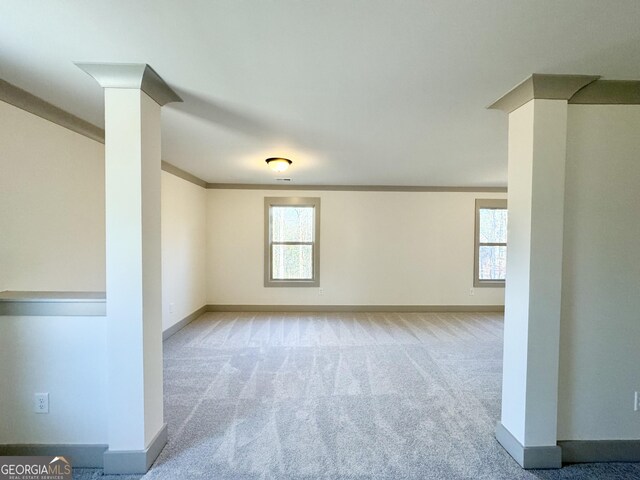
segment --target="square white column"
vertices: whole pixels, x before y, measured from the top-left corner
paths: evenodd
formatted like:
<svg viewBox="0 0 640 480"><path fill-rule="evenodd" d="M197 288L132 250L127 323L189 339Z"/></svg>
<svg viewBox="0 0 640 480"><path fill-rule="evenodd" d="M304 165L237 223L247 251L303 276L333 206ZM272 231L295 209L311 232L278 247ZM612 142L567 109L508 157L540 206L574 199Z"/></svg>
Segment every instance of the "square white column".
<svg viewBox="0 0 640 480"><path fill-rule="evenodd" d="M105 101L106 249L106 287L108 338L108 394L109 406L108 429L109 447L104 456L104 473L145 473L167 442L167 434L163 414L163 381L161 291L161 227L160 223L161 187L161 106L170 101L181 100L147 64L81 64L81 68L95 78L104 89Z"/></svg>
<svg viewBox="0 0 640 480"><path fill-rule="evenodd" d="M509 162L508 166L509 246L507 260L508 268L505 297L504 349L502 415L497 435L503 445L514 440L519 443L514 456L522 466L529 468L561 467L561 452L557 444L557 418L563 239L564 191L567 119L567 100L533 99L509 114Z"/></svg>

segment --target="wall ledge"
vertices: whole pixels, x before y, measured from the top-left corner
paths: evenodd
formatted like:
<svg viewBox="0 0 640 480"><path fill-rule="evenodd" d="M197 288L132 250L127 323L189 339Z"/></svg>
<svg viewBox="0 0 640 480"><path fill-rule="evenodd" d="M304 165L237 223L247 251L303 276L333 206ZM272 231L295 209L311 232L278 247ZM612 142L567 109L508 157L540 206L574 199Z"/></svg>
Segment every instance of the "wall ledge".
<svg viewBox="0 0 640 480"><path fill-rule="evenodd" d="M106 316L106 296L104 292L78 292L56 291L2 291L0 295L0 316Z"/></svg>

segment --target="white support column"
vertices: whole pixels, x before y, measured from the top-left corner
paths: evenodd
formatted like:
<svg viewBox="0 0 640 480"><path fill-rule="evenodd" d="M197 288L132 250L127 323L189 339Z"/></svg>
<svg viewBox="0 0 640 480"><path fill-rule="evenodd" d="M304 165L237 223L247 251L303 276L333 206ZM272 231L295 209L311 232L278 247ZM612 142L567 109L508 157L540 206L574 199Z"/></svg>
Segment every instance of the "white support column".
<svg viewBox="0 0 640 480"><path fill-rule="evenodd" d="M104 457L105 473L145 473L167 442L167 435L163 417L160 216L161 135L160 115L161 105L170 101L180 101L179 97L147 65L115 64L82 64L78 66L95 78L105 90L106 253L107 318L108 326L109 417L108 422L109 448Z"/></svg>
<svg viewBox="0 0 640 480"><path fill-rule="evenodd" d="M509 219L507 273L505 304L502 417L496 431L496 438L523 468L559 468L561 464L561 449L557 445L558 384L564 214L564 195L568 99L583 86L597 79L593 76L534 75L492 106L509 112L508 191Z"/></svg>
<svg viewBox="0 0 640 480"><path fill-rule="evenodd" d="M520 462L525 468L560 466L560 450L556 445L557 393L559 348L564 188L564 172L566 153L567 102L563 100L532 100L509 115L509 226L508 277L505 294L505 308L502 419L502 426L523 446L526 453Z"/></svg>

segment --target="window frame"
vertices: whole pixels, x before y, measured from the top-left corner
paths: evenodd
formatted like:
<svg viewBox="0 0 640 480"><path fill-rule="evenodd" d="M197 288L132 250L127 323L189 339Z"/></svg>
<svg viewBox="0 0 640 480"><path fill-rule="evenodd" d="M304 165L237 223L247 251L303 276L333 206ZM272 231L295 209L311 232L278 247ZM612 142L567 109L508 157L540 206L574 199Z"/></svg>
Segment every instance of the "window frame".
<svg viewBox="0 0 640 480"><path fill-rule="evenodd" d="M506 243L497 242L483 243L480 242L480 209L504 209L508 211L507 204L507 199L475 199L475 223L474 246L474 288L490 287L497 288L505 288L505 280L481 280L479 277L479 251L481 246L504 246L508 248L508 237Z"/></svg>
<svg viewBox="0 0 640 480"><path fill-rule="evenodd" d="M264 197L264 287L320 287L320 214L321 202L319 197ZM273 244L271 240L272 222L271 211L271 207L297 207L314 207L314 232L312 244L312 267L313 277L310 281L302 279L298 280L287 279L283 280L272 279L272 256ZM307 242L301 242L301 244L310 244Z"/></svg>

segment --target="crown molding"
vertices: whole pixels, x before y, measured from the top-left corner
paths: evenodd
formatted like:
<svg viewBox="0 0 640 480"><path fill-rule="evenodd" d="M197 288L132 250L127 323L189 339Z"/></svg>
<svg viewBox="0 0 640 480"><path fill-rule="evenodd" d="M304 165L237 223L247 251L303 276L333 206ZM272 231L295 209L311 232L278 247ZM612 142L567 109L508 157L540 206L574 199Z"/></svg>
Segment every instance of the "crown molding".
<svg viewBox="0 0 640 480"><path fill-rule="evenodd" d="M104 88L121 88L140 89L148 95L157 103L162 106L172 102L182 102L181 97L147 64L111 63L91 63L77 62L75 65L92 77Z"/></svg>
<svg viewBox="0 0 640 480"><path fill-rule="evenodd" d="M206 189L241 190L262 190L317 191L351 191L374 192L447 192L496 193L507 193L507 187L471 187L449 186L414 186L392 185L301 185L247 184L214 183L206 183Z"/></svg>
<svg viewBox="0 0 640 480"><path fill-rule="evenodd" d="M0 78L0 100L39 117L100 143L105 144L105 133L103 129L68 112ZM162 161L162 170L206 189L207 182L165 161Z"/></svg>
<svg viewBox="0 0 640 480"><path fill-rule="evenodd" d="M203 188L207 188L208 183L194 175L171 164L163 160L161 163L162 170L175 176L199 186Z"/></svg>
<svg viewBox="0 0 640 480"><path fill-rule="evenodd" d="M329 191L410 192L458 192L481 193L507 193L507 187L472 187L450 186L413 186L391 185L294 185L210 183L165 161L162 161L162 170L201 187L209 189L277 190ZM93 140L104 144L105 140L104 130L51 104L40 98L5 81L0 79L0 100L87 137ZM115 64L126 67L119 70L124 74L120 77L104 78L105 85L110 85L110 88L140 88L131 86L137 84L137 78L142 70L140 66L151 68L143 64ZM98 77L110 69L96 68L96 72L100 70ZM81 64L94 66L103 64Z"/></svg>
<svg viewBox="0 0 640 480"><path fill-rule="evenodd" d="M636 80L629 81L623 80L598 80L589 84L580 90L569 100L569 104L579 104L592 105L596 104L617 105L636 105L640 104L640 81Z"/></svg>
<svg viewBox="0 0 640 480"><path fill-rule="evenodd" d="M4 80L0 79L0 100L30 113L94 140L104 144L104 130L38 97Z"/></svg>
<svg viewBox="0 0 640 480"><path fill-rule="evenodd" d="M533 99L569 100L581 89L600 78L600 76L594 75L574 75L552 74L535 74L535 73L512 89L486 108L501 110L506 113L510 113L521 106Z"/></svg>

